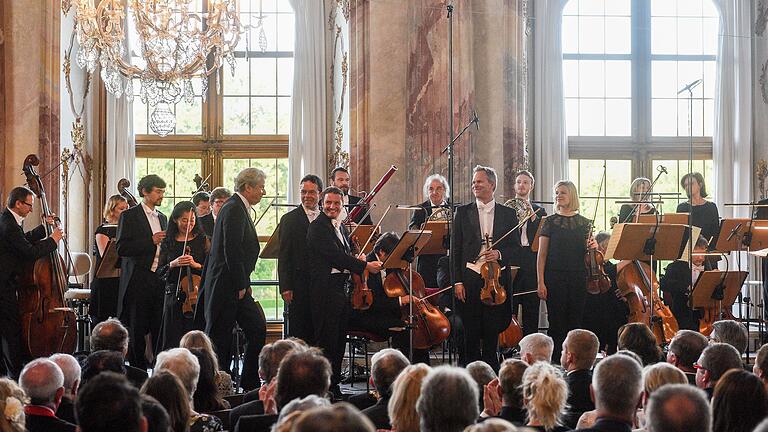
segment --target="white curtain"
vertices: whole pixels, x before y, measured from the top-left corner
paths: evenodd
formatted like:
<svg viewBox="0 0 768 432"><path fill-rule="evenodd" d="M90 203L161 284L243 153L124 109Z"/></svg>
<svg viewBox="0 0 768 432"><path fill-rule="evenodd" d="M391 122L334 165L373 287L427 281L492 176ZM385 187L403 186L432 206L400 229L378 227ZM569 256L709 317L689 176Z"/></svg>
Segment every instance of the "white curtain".
<svg viewBox="0 0 768 432"><path fill-rule="evenodd" d="M535 195L538 199L551 200L554 184L568 175L568 147L565 120L563 92L561 32L563 6L569 0L535 0L534 5L534 68L532 76L534 77L534 128L533 165L536 182Z"/></svg>
<svg viewBox="0 0 768 432"><path fill-rule="evenodd" d="M714 195L722 217L749 217L749 207L724 207L723 203L736 202L750 202L752 198L752 65L751 42L751 3L740 0L714 0L720 11L720 25L717 64L717 74L715 96L715 121L713 139L713 151L715 184Z"/></svg>
<svg viewBox="0 0 768 432"><path fill-rule="evenodd" d="M323 1L313 0L289 0L295 13L294 77L292 98L291 125L289 138L288 195L289 202L293 202L298 188L298 183L302 176L309 173L315 174L325 179L326 139L326 94L325 21Z"/></svg>

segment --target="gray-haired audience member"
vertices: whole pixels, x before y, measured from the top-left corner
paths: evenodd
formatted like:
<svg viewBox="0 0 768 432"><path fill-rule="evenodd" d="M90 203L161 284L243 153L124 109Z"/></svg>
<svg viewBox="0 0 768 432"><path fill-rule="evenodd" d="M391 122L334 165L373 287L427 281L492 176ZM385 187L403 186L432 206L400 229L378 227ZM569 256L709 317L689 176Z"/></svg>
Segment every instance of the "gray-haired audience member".
<svg viewBox="0 0 768 432"><path fill-rule="evenodd" d="M740 354L733 346L723 343L713 343L704 349L697 362L696 367L696 386L705 391L711 401L715 385L722 375L730 369L739 369L743 368Z"/></svg>
<svg viewBox="0 0 768 432"><path fill-rule="evenodd" d="M277 420L274 426L275 431L276 430L280 429L284 422L288 421L289 417L293 418L295 420L297 415L314 408L321 407L326 407L331 405L331 403L328 399L315 395L311 395L300 399L295 399L284 406L280 412Z"/></svg>
<svg viewBox="0 0 768 432"><path fill-rule="evenodd" d="M542 333L532 333L522 338L519 344L520 348L520 358L529 365L531 365L538 361L551 362L554 349L554 343L552 338Z"/></svg>
<svg viewBox="0 0 768 432"><path fill-rule="evenodd" d="M50 360L57 364L61 370L64 376L64 394L60 404L56 412L56 416L61 419L71 423L76 424L74 409L74 404L81 381L81 366L73 356L68 354L59 353L51 355Z"/></svg>
<svg viewBox="0 0 768 432"><path fill-rule="evenodd" d="M478 360L467 364L466 369L477 385L479 396L479 409L482 411L484 407L483 400L483 395L485 386L497 377L497 376L492 367L484 361Z"/></svg>
<svg viewBox="0 0 768 432"><path fill-rule="evenodd" d="M156 372L165 370L173 374L180 380L188 394L191 402L196 390L199 377L200 369L199 360L190 351L185 348L174 348L162 352L157 355L155 370Z"/></svg>
<svg viewBox="0 0 768 432"><path fill-rule="evenodd" d="M80 432L148 432L147 419L142 415L141 400L138 390L129 383L125 376L110 372L105 372L96 376L83 386L79 393L76 403L76 416L78 420Z"/></svg>
<svg viewBox="0 0 768 432"><path fill-rule="evenodd" d="M672 339L669 346L666 361L679 369L685 373L689 383L696 386L696 371L694 364L708 344L707 338L699 332L684 329L678 331Z"/></svg>
<svg viewBox="0 0 768 432"><path fill-rule="evenodd" d="M316 349L310 349L305 351L295 351L285 357L278 370L277 381L274 397L278 411L291 401L297 398L301 398L311 395L325 396L330 386L331 376L331 366L328 360Z"/></svg>
<svg viewBox="0 0 768 432"><path fill-rule="evenodd" d="M448 366L438 366L425 379L422 385L421 394L417 403L416 410L420 418L421 432L459 432L469 425L474 424L479 415L477 387L473 379L464 369Z"/></svg>
<svg viewBox="0 0 768 432"><path fill-rule="evenodd" d="M734 320L721 320L713 323L713 329L710 336L710 339L715 342L726 343L737 349L740 354L744 354L746 350L748 342L748 333L746 327L742 324Z"/></svg>
<svg viewBox="0 0 768 432"><path fill-rule="evenodd" d="M31 401L25 410L26 416L26 427L29 432L75 431L75 425L60 419L52 415L46 415L48 411L56 412L64 393L64 375L57 364L46 358L39 358L32 361L25 366L20 375L19 384Z"/></svg>
<svg viewBox="0 0 768 432"><path fill-rule="evenodd" d="M667 384L652 393L645 411L646 423L647 432L711 432L712 416L706 394L701 390L687 384Z"/></svg>
<svg viewBox="0 0 768 432"><path fill-rule="evenodd" d="M592 383L597 419L596 423L587 431L601 431L628 430L632 428L635 415L642 391L642 369L639 363L632 358L622 355L612 355L599 362L595 368Z"/></svg>
<svg viewBox="0 0 768 432"><path fill-rule="evenodd" d="M401 371L410 365L409 361L399 350L388 348L379 351L372 357L371 376L371 381L379 396L378 401L373 406L369 407L361 412L368 417L377 429L391 429L390 421L387 409L392 392L391 386Z"/></svg>
<svg viewBox="0 0 768 432"><path fill-rule="evenodd" d="M352 405L345 402L334 404L335 405L314 408L304 412L296 421L291 431L296 432L375 432L375 428L368 418L366 417Z"/></svg>

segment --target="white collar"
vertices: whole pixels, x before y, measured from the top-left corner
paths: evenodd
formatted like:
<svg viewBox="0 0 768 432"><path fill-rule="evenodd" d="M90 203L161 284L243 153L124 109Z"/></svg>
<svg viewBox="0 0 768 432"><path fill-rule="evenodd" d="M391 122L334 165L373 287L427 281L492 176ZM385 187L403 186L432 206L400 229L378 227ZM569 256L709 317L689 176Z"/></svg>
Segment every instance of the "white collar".
<svg viewBox="0 0 768 432"><path fill-rule="evenodd" d="M158 216L158 212L156 208L154 209L150 209L142 200L141 206L142 206L144 211L147 215Z"/></svg>
<svg viewBox="0 0 768 432"><path fill-rule="evenodd" d="M246 210L252 210L252 206L251 205L248 201L240 192L236 192L236 195L240 197L241 201L242 201L246 208Z"/></svg>
<svg viewBox="0 0 768 432"><path fill-rule="evenodd" d="M23 222L23 221L25 218L17 214L14 210L9 207L8 209L13 216L19 226L22 226Z"/></svg>
<svg viewBox="0 0 768 432"><path fill-rule="evenodd" d="M495 206L495 199L493 199L486 204L482 203L483 202L477 199L476 198L476 203L479 209L485 209L488 211L494 210Z"/></svg>

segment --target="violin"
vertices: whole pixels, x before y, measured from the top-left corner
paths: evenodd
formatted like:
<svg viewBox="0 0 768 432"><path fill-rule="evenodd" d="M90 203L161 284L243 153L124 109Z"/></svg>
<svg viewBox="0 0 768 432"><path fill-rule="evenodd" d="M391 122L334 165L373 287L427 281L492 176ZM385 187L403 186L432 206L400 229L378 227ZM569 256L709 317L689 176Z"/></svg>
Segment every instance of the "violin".
<svg viewBox="0 0 768 432"><path fill-rule="evenodd" d="M400 269L396 269L388 273L384 281L384 291L388 297L400 297L409 295L413 306L413 315L414 321L410 323L413 327L413 348L420 349L428 349L443 342L449 337L451 329L450 323L441 310L427 300L425 284L421 275L413 270L412 275L413 285ZM408 321L409 317L408 309L409 305L402 305L401 311L404 321ZM429 296L430 297L437 295L440 291Z"/></svg>
<svg viewBox="0 0 768 432"><path fill-rule="evenodd" d="M605 259L603 253L596 249L592 249L588 248L584 258L585 263L587 270L586 283L587 281L587 292L594 295L606 293L611 287L611 281L604 268Z"/></svg>
<svg viewBox="0 0 768 432"><path fill-rule="evenodd" d="M194 315L195 309L197 303L199 290L201 282L201 276L192 273L190 264L185 267L185 275L177 282L177 299L182 305L182 313L186 318L190 318ZM185 246L184 255L191 255L191 250L190 246Z"/></svg>
<svg viewBox="0 0 768 432"><path fill-rule="evenodd" d="M125 178L123 178L118 181L117 187L119 194L125 198L131 208L137 206L138 202L135 196L130 192L128 188L129 188L131 184L129 180Z"/></svg>
<svg viewBox="0 0 768 432"><path fill-rule="evenodd" d="M484 262L481 267L481 276L484 281L484 285L480 293L480 298L483 303L489 305L501 305L506 301L507 297L506 291L499 281L501 271L501 267L497 261L493 260L489 260ZM491 239L490 235L486 235L484 241L486 251L492 249Z"/></svg>

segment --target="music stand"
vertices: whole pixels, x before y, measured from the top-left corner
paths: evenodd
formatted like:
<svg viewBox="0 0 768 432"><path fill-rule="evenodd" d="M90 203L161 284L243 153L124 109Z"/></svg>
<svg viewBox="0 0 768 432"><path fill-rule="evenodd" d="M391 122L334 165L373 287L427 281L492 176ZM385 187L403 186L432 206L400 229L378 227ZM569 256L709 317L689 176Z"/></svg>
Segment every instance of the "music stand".
<svg viewBox="0 0 768 432"><path fill-rule="evenodd" d="M280 229L280 224L278 224L267 242L264 247L259 254L259 258L264 259L278 259L280 251L280 237L279 233Z"/></svg>
<svg viewBox="0 0 768 432"><path fill-rule="evenodd" d="M735 245L747 243L747 238L749 241L746 248L750 251L757 251L768 248L768 220L758 220L747 218L734 218L732 219L723 219L721 223L720 235L716 244L716 249L723 251L739 251L742 249ZM732 238L728 239L729 235Z"/></svg>
<svg viewBox="0 0 768 432"><path fill-rule="evenodd" d="M435 255L439 254L444 256L447 252L444 240L446 238L448 231L448 221L427 221L423 229L428 232L431 232L431 236L430 241L420 251L421 256L426 254Z"/></svg>
<svg viewBox="0 0 768 432"><path fill-rule="evenodd" d="M121 271L119 263L120 258L116 249L116 242L114 239L110 239L105 250L102 258L96 271L95 277L99 279L120 277Z"/></svg>
<svg viewBox="0 0 768 432"><path fill-rule="evenodd" d="M661 215L661 223L672 224L676 224L687 225L688 213L666 213ZM638 219L638 223L656 224L657 219L658 215L654 214L641 214Z"/></svg>
<svg viewBox="0 0 768 432"><path fill-rule="evenodd" d="M711 270L702 272L699 276L692 290L692 304L693 308L718 308L721 320L724 307L732 307L748 274L746 271L734 271Z"/></svg>
<svg viewBox="0 0 768 432"><path fill-rule="evenodd" d="M375 225L357 225L352 231L349 236L351 240L355 241L355 238L360 247L362 247L366 241L370 238L375 228ZM372 251L375 242L371 241L365 246L365 250L361 251L363 253L367 255Z"/></svg>

